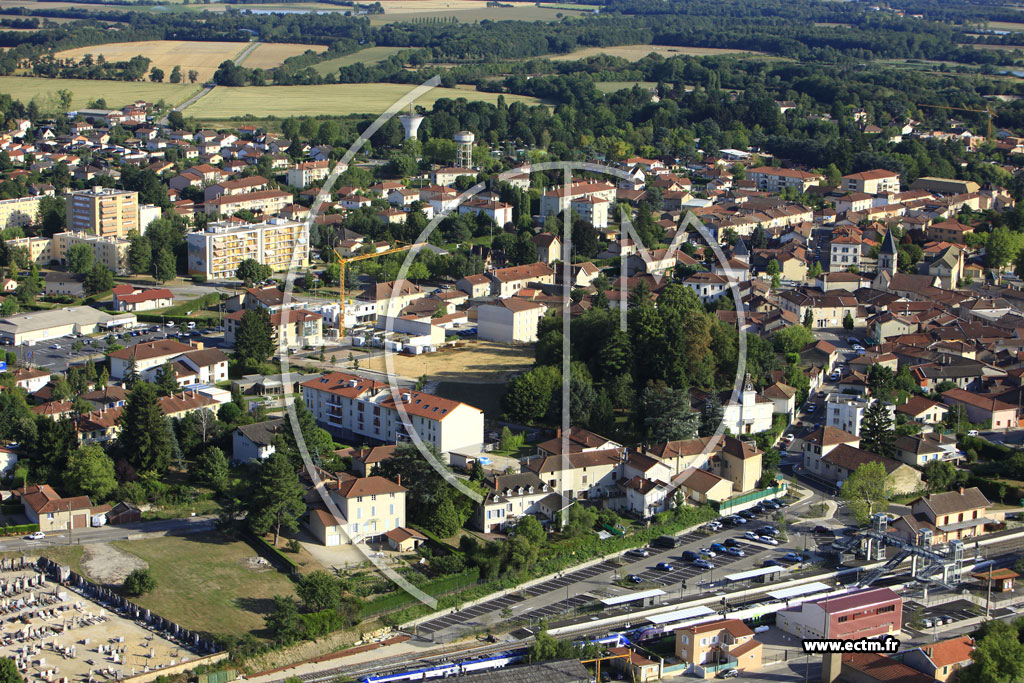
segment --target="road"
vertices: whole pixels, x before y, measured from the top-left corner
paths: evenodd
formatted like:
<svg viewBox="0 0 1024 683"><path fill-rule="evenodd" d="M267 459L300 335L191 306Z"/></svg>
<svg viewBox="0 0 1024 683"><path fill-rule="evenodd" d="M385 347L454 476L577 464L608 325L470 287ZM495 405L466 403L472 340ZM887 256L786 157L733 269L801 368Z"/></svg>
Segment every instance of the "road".
<svg viewBox="0 0 1024 683"><path fill-rule="evenodd" d="M211 82L209 85L205 85L202 90L181 104L173 108L172 111L177 111L182 112L203 97L209 94L217 86ZM233 60L236 65L241 65L241 62L249 56L253 50L261 44L259 41L254 41L247 47ZM168 126L168 118L165 116L159 120L159 124L163 126Z"/></svg>
<svg viewBox="0 0 1024 683"><path fill-rule="evenodd" d="M215 516L209 515L189 518L151 521L124 525L79 529L69 533L68 531L47 533L44 539L35 541L24 538L13 538L0 540L0 552L21 551L29 551L45 547L102 543L148 535L187 534L213 531L217 520Z"/></svg>

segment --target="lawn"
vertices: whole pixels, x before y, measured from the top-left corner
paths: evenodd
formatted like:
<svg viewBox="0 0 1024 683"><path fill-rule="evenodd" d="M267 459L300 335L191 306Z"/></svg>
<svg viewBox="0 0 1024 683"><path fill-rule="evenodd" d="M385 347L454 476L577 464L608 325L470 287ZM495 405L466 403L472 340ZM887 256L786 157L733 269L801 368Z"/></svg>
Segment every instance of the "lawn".
<svg viewBox="0 0 1024 683"><path fill-rule="evenodd" d="M413 90L413 86L385 83L366 84L339 84L304 86L277 86L240 88L218 87L187 110L188 115L201 119L223 119L250 114L257 117L329 114L338 116L363 113L379 114ZM438 98L462 98L496 103L499 94L438 87L416 100L416 104L430 107ZM505 94L507 103L519 101L529 104L540 104L537 98Z"/></svg>
<svg viewBox="0 0 1024 683"><path fill-rule="evenodd" d="M320 62L313 67L319 74L324 75L335 72L342 67L349 66L357 63L374 64L406 48L385 46L373 46L339 57Z"/></svg>
<svg viewBox="0 0 1024 683"><path fill-rule="evenodd" d="M487 20L556 21L565 16L579 16L589 6L578 9L552 5L539 6L533 2L502 2L514 7L494 7L488 8L484 0L382 0L384 14L370 15L371 26L396 22L429 20L435 18L455 17L461 23L471 23Z"/></svg>
<svg viewBox="0 0 1024 683"><path fill-rule="evenodd" d="M146 561L157 583L156 591L135 600L142 606L187 628L213 634L229 633L234 635L263 630L264 615L271 610L273 595L294 595L294 583L283 574L274 570L252 571L246 567L246 559L258 556L256 551L246 543L232 540L220 533L169 536L139 541L121 541L111 544Z"/></svg>
<svg viewBox="0 0 1024 683"><path fill-rule="evenodd" d="M80 545L67 545L65 546L42 547L37 551L13 551L0 554L5 559L24 557L31 559L41 556L46 557L52 561L69 566L77 573L81 573L81 564L84 548Z"/></svg>
<svg viewBox="0 0 1024 683"><path fill-rule="evenodd" d="M323 45L316 45L296 43L261 43L242 61L241 65L248 68L260 68L265 69L278 67L289 57L303 54L307 51L312 51L316 53L322 53L328 48Z"/></svg>
<svg viewBox="0 0 1024 683"><path fill-rule="evenodd" d="M660 45L622 45L607 47L594 47L581 49L568 54L552 54L543 57L556 61L578 60L596 56L605 55L622 58L632 61L637 61L653 52L665 57L685 55L694 56L706 56L731 54L754 55L764 55L756 51L721 48L687 47Z"/></svg>
<svg viewBox="0 0 1024 683"><path fill-rule="evenodd" d="M595 83L595 87L600 91L606 93L612 93L624 89L631 89L635 84L645 89L654 88L657 84L656 82L634 81L604 81Z"/></svg>
<svg viewBox="0 0 1024 683"><path fill-rule="evenodd" d="M988 21L988 28L994 30L999 30L1015 32L1024 32L1024 23L1016 22L994 21Z"/></svg>
<svg viewBox="0 0 1024 683"><path fill-rule="evenodd" d="M169 77L172 69L177 65L181 67L183 77L187 77L188 71L195 69L198 73L199 82L210 80L221 62L237 57L249 44L244 42L185 41L169 40L153 40L88 46L59 52L55 55L58 59L67 58L80 58L87 53L97 57L102 54L108 62L128 60L138 55L148 57L151 61L150 67L161 68L165 73L165 78Z"/></svg>
<svg viewBox="0 0 1024 683"><path fill-rule="evenodd" d="M170 104L176 104L185 100L199 89L199 85L141 82L130 82L103 80L52 79L47 78L5 76L0 78L0 91L25 103L35 99L44 112L55 112L59 102L55 93L64 88L72 93L72 108L83 108L91 101L104 98L108 107L120 107L138 100L157 102L161 99ZM47 108L51 102L54 108Z"/></svg>

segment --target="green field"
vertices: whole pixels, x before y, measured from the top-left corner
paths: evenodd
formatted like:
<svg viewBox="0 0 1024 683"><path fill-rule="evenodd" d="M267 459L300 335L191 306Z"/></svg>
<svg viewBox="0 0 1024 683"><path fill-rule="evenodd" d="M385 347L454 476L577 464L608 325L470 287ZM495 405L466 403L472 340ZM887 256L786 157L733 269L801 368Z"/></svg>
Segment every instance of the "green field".
<svg viewBox="0 0 1024 683"><path fill-rule="evenodd" d="M595 83L595 87L600 91L606 93L616 92L623 89L629 89L638 84L642 88L654 88L657 84L656 82L634 81L604 81Z"/></svg>
<svg viewBox="0 0 1024 683"><path fill-rule="evenodd" d="M236 635L263 630L265 614L271 610L273 595L294 595L294 583L283 574L274 570L252 571L245 566L246 559L258 555L247 543L232 540L216 532L181 536L169 536L139 541L123 541L111 544L146 561L157 583L156 591L135 600L138 604L187 628L213 634L229 633Z"/></svg>
<svg viewBox="0 0 1024 683"><path fill-rule="evenodd" d="M140 99L155 103L162 99L169 104L180 103L199 90L199 85L100 80L51 79L46 78L5 76L0 78L0 91L26 104L35 98L42 111L53 113L58 103L56 93L63 88L73 93L72 108L82 108L92 100L104 98L108 107L119 107Z"/></svg>
<svg viewBox="0 0 1024 683"><path fill-rule="evenodd" d="M406 48L382 46L375 46L366 48L350 54L320 62L313 67L319 74L324 75L335 72L340 68L358 63L369 64L375 64Z"/></svg>
<svg viewBox="0 0 1024 683"><path fill-rule="evenodd" d="M330 114L338 116L361 113L381 113L412 90L413 86L385 83L303 86L279 86L238 88L218 87L186 110L186 115L202 119L223 119L250 114L257 117ZM472 90L448 88L436 88L416 100L416 104L429 107L439 98L464 98L495 103L499 95ZM506 102L522 101L528 104L541 103L536 98L505 94Z"/></svg>

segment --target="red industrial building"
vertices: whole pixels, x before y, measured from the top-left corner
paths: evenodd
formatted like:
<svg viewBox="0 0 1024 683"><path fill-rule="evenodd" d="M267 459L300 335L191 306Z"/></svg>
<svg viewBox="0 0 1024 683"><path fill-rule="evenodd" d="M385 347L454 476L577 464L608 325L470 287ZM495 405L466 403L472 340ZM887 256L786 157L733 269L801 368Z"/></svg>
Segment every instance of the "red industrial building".
<svg viewBox="0 0 1024 683"><path fill-rule="evenodd" d="M840 596L804 603L796 607L778 612L776 622L780 629L801 639L827 638L832 639L853 639L900 633L902 621L902 598L888 587L862 590Z"/></svg>

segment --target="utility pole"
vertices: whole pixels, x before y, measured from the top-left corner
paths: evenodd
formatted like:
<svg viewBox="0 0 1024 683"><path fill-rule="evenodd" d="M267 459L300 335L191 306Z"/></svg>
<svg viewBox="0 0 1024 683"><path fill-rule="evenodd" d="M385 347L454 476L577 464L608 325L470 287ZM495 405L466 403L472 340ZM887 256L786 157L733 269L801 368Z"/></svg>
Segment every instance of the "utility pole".
<svg viewBox="0 0 1024 683"><path fill-rule="evenodd" d="M990 619L991 598L992 586L992 570L993 564L991 563L989 564L987 593L986 610L986 621Z"/></svg>

